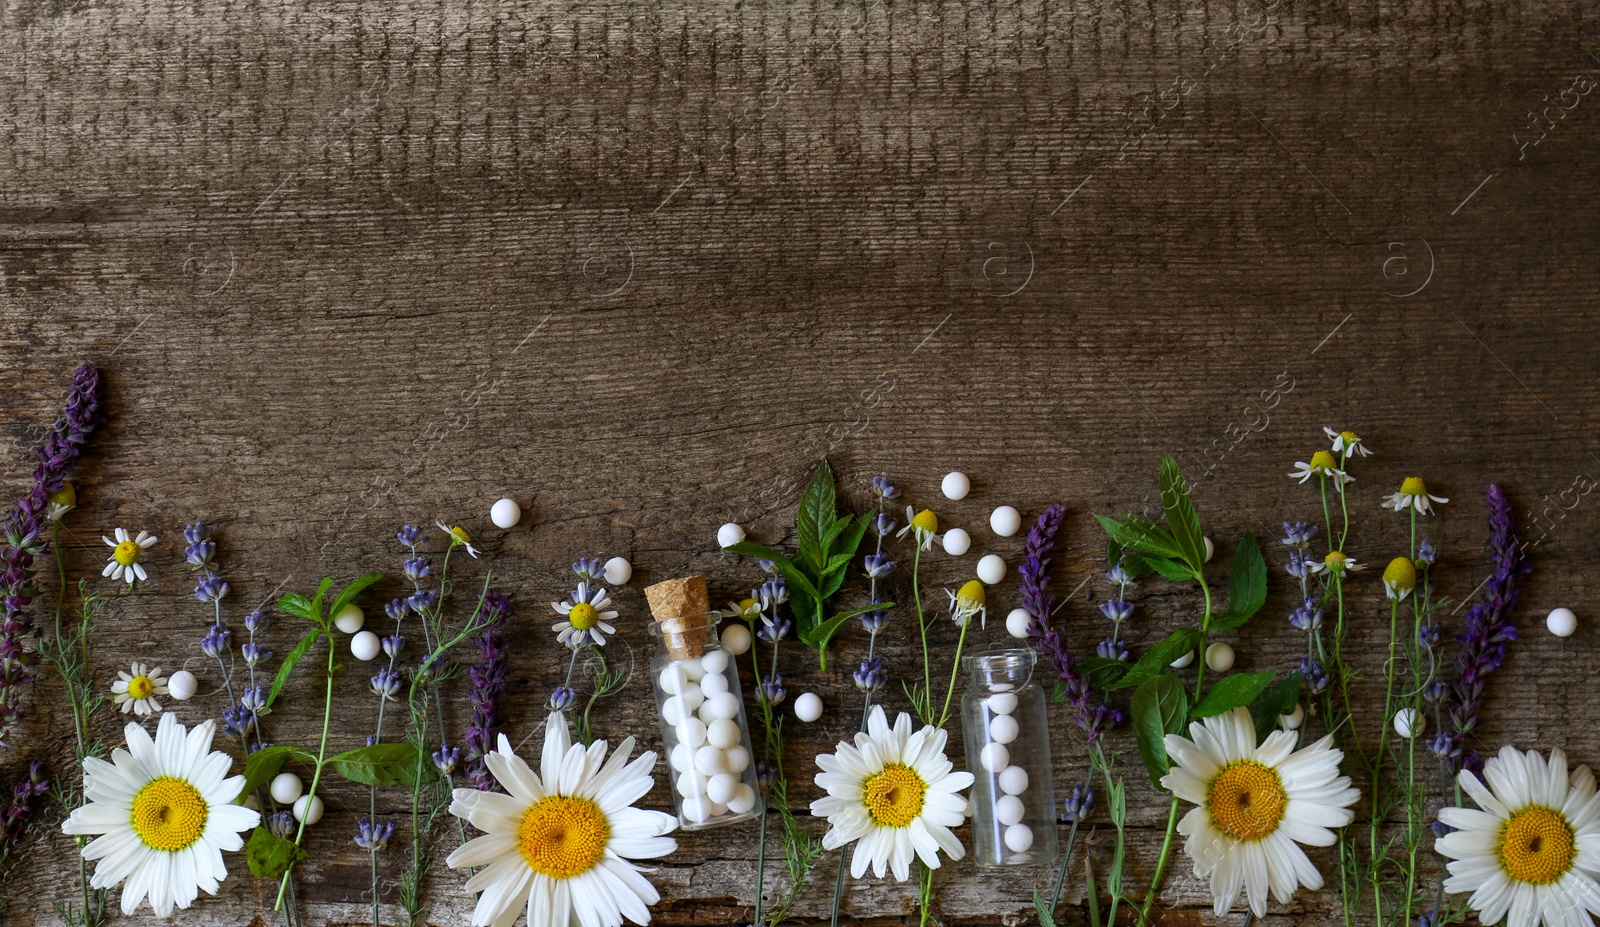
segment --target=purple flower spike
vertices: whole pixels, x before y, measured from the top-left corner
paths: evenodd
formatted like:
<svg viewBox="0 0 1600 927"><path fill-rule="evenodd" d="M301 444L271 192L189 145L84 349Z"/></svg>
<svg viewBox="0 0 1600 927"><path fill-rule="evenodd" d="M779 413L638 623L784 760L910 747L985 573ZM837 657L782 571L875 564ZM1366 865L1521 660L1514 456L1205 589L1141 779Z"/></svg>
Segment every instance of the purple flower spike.
<svg viewBox="0 0 1600 927"><path fill-rule="evenodd" d="M1031 615L1029 630L1042 656L1048 660L1061 682L1061 697L1075 708L1073 719L1086 733L1089 743L1094 744L1107 728L1121 719L1120 713L1105 704L1103 696L1095 692L1077 668L1076 660L1059 630L1049 627L1049 619L1055 608L1055 594L1049 590L1050 554L1058 531L1066 515L1066 506L1053 503L1043 511L1030 531L1025 545L1023 562L1018 569L1022 605Z"/></svg>
<svg viewBox="0 0 1600 927"><path fill-rule="evenodd" d="M494 790L496 784L483 758L493 750L495 735L502 719L497 700L504 688L509 674L508 657L504 632L507 621L515 612L509 597L491 589L485 596L481 618L489 623L478 639L481 661L468 671L471 683L470 697L473 707L472 717L465 739L467 762L466 773L476 788L482 791Z"/></svg>

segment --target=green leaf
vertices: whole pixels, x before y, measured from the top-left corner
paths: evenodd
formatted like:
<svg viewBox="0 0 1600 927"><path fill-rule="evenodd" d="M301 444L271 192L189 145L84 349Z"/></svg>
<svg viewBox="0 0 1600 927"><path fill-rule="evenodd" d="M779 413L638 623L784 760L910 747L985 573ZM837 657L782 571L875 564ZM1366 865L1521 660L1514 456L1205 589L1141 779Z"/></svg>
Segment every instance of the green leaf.
<svg viewBox="0 0 1600 927"><path fill-rule="evenodd" d="M1173 633L1148 651L1120 679L1106 687L1112 689L1141 686L1159 674L1173 662L1198 647L1199 633L1196 629L1183 629Z"/></svg>
<svg viewBox="0 0 1600 927"><path fill-rule="evenodd" d="M367 786L414 785L437 778L437 771L431 762L422 761L416 744L407 742L381 744L353 749L333 756L327 762L347 779Z"/></svg>
<svg viewBox="0 0 1600 927"><path fill-rule="evenodd" d="M1241 538L1233 556L1229 588L1228 611L1214 618L1210 628L1214 630L1228 630L1241 626L1257 613L1265 602L1267 591L1267 574L1265 561L1258 543L1251 532Z"/></svg>
<svg viewBox="0 0 1600 927"><path fill-rule="evenodd" d="M315 620L311 601L301 594L291 592L281 597L277 604L279 609L304 620Z"/></svg>
<svg viewBox="0 0 1600 927"><path fill-rule="evenodd" d="M367 573L352 582L340 591L328 613L329 617L336 616L343 607L351 602L357 595L368 587L384 578L384 573Z"/></svg>
<svg viewBox="0 0 1600 927"><path fill-rule="evenodd" d="M283 660L271 686L264 708L264 713L269 712L295 666L315 644L319 636L325 633L322 628L316 627L307 632Z"/></svg>
<svg viewBox="0 0 1600 927"><path fill-rule="evenodd" d="M1041 927L1057 927L1056 923L1047 900L1039 889L1034 889L1033 900L1039 922Z"/></svg>
<svg viewBox="0 0 1600 927"><path fill-rule="evenodd" d="M1079 669L1092 687L1099 689L1109 689L1131 669L1131 664L1108 657L1091 657L1078 662Z"/></svg>
<svg viewBox="0 0 1600 927"><path fill-rule="evenodd" d="M334 586L334 580L329 577L324 577L319 584L317 592L312 601L313 620L322 621L324 616L323 605L325 594Z"/></svg>
<svg viewBox="0 0 1600 927"><path fill-rule="evenodd" d="M742 541L727 548L730 552L744 556L756 557L772 561L791 585L791 600L796 589L802 592L815 596L817 589L810 575L773 548L747 541Z"/></svg>
<svg viewBox="0 0 1600 927"><path fill-rule="evenodd" d="M1170 770L1164 744L1164 736L1170 733L1181 733L1187 714L1187 696L1180 681L1172 674L1160 674L1142 684L1134 694L1131 707L1132 723L1141 757L1153 783L1160 789L1160 779Z"/></svg>
<svg viewBox="0 0 1600 927"><path fill-rule="evenodd" d="M1193 718L1198 719L1218 715L1252 703L1270 683L1275 671L1265 671L1253 673L1238 673L1226 676L1219 680L1210 688L1193 709Z"/></svg>
<svg viewBox="0 0 1600 927"><path fill-rule="evenodd" d="M1170 454L1162 454L1158 479L1164 515L1169 530L1185 560L1197 574L1202 570L1205 559L1204 543L1201 523L1196 509L1190 497L1188 485L1175 460Z"/></svg>
<svg viewBox="0 0 1600 927"><path fill-rule="evenodd" d="M1120 776L1112 781L1110 794L1108 802L1108 810L1113 826L1122 827L1126 821L1125 783Z"/></svg>
<svg viewBox="0 0 1600 927"><path fill-rule="evenodd" d="M1131 515L1124 523L1108 516L1096 515L1097 520L1110 539L1120 545L1123 549L1170 558L1182 558L1182 552L1170 533L1158 525Z"/></svg>
<svg viewBox="0 0 1600 927"><path fill-rule="evenodd" d="M824 551L832 551L834 545L844 530L852 524L854 519L848 513L834 518L823 535L821 546Z"/></svg>
<svg viewBox="0 0 1600 927"><path fill-rule="evenodd" d="M842 626L849 619L879 608L885 609L894 608L894 602L875 604L871 603L836 614L822 623L799 635L802 641L813 648L823 648Z"/></svg>
<svg viewBox="0 0 1600 927"><path fill-rule="evenodd" d="M790 587L788 604L792 614L795 618L797 634L803 637L810 635L821 622L817 607L817 598L810 595L801 590Z"/></svg>
<svg viewBox="0 0 1600 927"><path fill-rule="evenodd" d="M291 841L273 835L264 827L258 826L252 833L247 845L247 861L252 874L259 878L270 879L280 878L295 862L309 858L310 854Z"/></svg>
<svg viewBox="0 0 1600 927"><path fill-rule="evenodd" d="M1278 727L1278 720L1281 715L1292 714L1299 700L1302 675L1297 671L1262 691L1250 704L1250 710L1255 723L1257 743L1261 742Z"/></svg>
<svg viewBox="0 0 1600 927"><path fill-rule="evenodd" d="M824 458L814 472L797 508L796 521L800 563L810 567L813 573L820 574L826 557L826 550L822 537L835 520L837 507L834 475L828 462Z"/></svg>
<svg viewBox="0 0 1600 927"><path fill-rule="evenodd" d="M268 782L279 773L286 762L298 749L291 745L276 745L264 748L248 755L245 764L245 783L236 800L241 800Z"/></svg>
<svg viewBox="0 0 1600 927"><path fill-rule="evenodd" d="M1152 570L1169 580L1181 582L1191 580L1195 578L1194 572L1183 562L1162 557L1152 557L1143 558L1143 562Z"/></svg>

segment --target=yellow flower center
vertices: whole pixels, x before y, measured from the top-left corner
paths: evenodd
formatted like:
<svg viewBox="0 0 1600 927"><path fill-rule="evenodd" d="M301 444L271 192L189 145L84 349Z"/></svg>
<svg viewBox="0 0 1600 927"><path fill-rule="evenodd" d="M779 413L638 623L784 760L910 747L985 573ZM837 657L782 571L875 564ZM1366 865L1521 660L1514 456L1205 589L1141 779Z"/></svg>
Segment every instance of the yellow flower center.
<svg viewBox="0 0 1600 927"><path fill-rule="evenodd" d="M1228 766L1213 780L1208 793L1208 807L1213 823L1226 834L1242 841L1256 841L1276 831L1286 809L1288 796L1276 771L1253 760L1244 760Z"/></svg>
<svg viewBox="0 0 1600 927"><path fill-rule="evenodd" d="M937 532L938 524L937 516L930 509L925 509L916 514L911 520L912 528L920 533L932 534Z"/></svg>
<svg viewBox="0 0 1600 927"><path fill-rule="evenodd" d="M1356 444L1360 443L1360 438L1356 433L1347 430L1341 432L1339 436L1346 449Z"/></svg>
<svg viewBox="0 0 1600 927"><path fill-rule="evenodd" d="M982 581L972 580L964 584L957 593L957 604L964 609L975 609L986 604L986 595Z"/></svg>
<svg viewBox="0 0 1600 927"><path fill-rule="evenodd" d="M466 530L459 526L450 528L449 533L456 542L463 544L470 544L471 539Z"/></svg>
<svg viewBox="0 0 1600 927"><path fill-rule="evenodd" d="M879 773L863 781L863 803L873 821L878 825L900 828L906 827L919 816L923 806L927 785L913 770L899 763L890 763Z"/></svg>
<svg viewBox="0 0 1600 927"><path fill-rule="evenodd" d="M746 598L738 603L738 610L741 616L746 619L751 619L758 615L760 611L760 604L758 600L753 598Z"/></svg>
<svg viewBox="0 0 1600 927"><path fill-rule="evenodd" d="M578 603L573 606L568 615L568 621L577 630L587 630L593 627L598 621L598 614L595 608L587 603Z"/></svg>
<svg viewBox="0 0 1600 927"><path fill-rule="evenodd" d="M1348 565L1349 559L1346 555L1338 551L1331 551L1324 557L1324 562L1329 569L1335 571L1342 571Z"/></svg>
<svg viewBox="0 0 1600 927"><path fill-rule="evenodd" d="M114 561L125 567L131 566L140 560L140 548L136 543L130 540L121 542L116 545L113 551L112 557Z"/></svg>
<svg viewBox="0 0 1600 927"><path fill-rule="evenodd" d="M135 700L149 699L154 693L154 684L150 677L143 675L132 677L128 683L128 695Z"/></svg>
<svg viewBox="0 0 1600 927"><path fill-rule="evenodd" d="M1330 473L1338 468L1338 463L1330 451L1319 450L1313 454L1310 463L1310 470L1326 473Z"/></svg>
<svg viewBox="0 0 1600 927"><path fill-rule="evenodd" d="M75 506L76 502L75 489L69 481L63 483L63 487L49 495L47 501L52 504L70 508Z"/></svg>
<svg viewBox="0 0 1600 927"><path fill-rule="evenodd" d="M1400 491L1400 495L1415 496L1421 496L1428 495L1424 481L1419 477L1407 477L1403 481Z"/></svg>
<svg viewBox="0 0 1600 927"><path fill-rule="evenodd" d="M1575 834L1571 826L1560 812L1544 806L1532 805L1512 814L1502 827L1497 851L1502 868L1511 878L1524 883L1543 885L1555 882L1571 868L1576 854Z"/></svg>
<svg viewBox="0 0 1600 927"><path fill-rule="evenodd" d="M1413 563L1408 557L1395 557L1384 571L1383 578L1386 585L1397 590L1410 590L1415 587L1416 579L1416 571Z"/></svg>
<svg viewBox="0 0 1600 927"><path fill-rule="evenodd" d="M610 828L607 818L596 803L586 798L563 796L549 796L532 805L524 814L518 828L517 837L521 854L533 871L561 881L589 871L602 859L609 840Z"/></svg>
<svg viewBox="0 0 1600 927"><path fill-rule="evenodd" d="M168 852L180 851L194 844L204 832L209 810L207 803L195 787L181 778L165 776L153 779L133 797L129 824L143 843L151 849Z"/></svg>

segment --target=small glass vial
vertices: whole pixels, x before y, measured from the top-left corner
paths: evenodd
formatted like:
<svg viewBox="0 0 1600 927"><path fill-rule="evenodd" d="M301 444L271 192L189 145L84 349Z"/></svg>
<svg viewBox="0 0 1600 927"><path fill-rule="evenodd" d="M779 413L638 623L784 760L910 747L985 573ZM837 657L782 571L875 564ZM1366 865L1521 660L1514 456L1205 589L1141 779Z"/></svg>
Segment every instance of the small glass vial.
<svg viewBox="0 0 1600 927"><path fill-rule="evenodd" d="M1037 654L1031 649L1011 649L965 656L963 662L972 678L961 705L967 768L976 777L971 792L971 821L977 865L988 867L1041 864L1056 858L1058 850L1051 758L1044 693L1032 676Z"/></svg>
<svg viewBox="0 0 1600 927"><path fill-rule="evenodd" d="M654 626L662 639L662 650L653 661L651 673L678 818L683 829L694 830L746 820L760 815L761 805L752 750L736 663L721 645L715 632L717 614L659 619Z"/></svg>

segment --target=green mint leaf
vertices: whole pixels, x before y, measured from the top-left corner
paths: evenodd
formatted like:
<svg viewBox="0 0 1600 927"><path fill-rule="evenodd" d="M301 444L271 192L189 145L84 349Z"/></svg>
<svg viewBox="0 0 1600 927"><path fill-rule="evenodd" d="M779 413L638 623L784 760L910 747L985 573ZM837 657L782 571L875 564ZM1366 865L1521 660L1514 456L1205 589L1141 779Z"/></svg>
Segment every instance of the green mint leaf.
<svg viewBox="0 0 1600 927"><path fill-rule="evenodd" d="M299 593L288 593L281 597L276 605L279 609L295 617L310 621L315 620L311 601Z"/></svg>
<svg viewBox="0 0 1600 927"><path fill-rule="evenodd" d="M1170 664L1198 646L1199 632L1195 629L1184 629L1173 633L1148 651L1119 679L1106 687L1110 689L1119 689L1143 685L1166 669Z"/></svg>
<svg viewBox="0 0 1600 927"><path fill-rule="evenodd" d="M1148 680L1135 691L1131 705L1132 725L1140 754L1153 784L1161 789L1160 780L1170 770L1164 743L1164 737L1170 733L1181 733L1188 711L1187 696L1180 681L1172 674L1162 674Z"/></svg>
<svg viewBox="0 0 1600 927"><path fill-rule="evenodd" d="M345 778L367 786L414 785L437 778L437 771L431 762L423 761L415 744L407 742L381 744L353 749L329 758L328 763Z"/></svg>
<svg viewBox="0 0 1600 927"><path fill-rule="evenodd" d="M307 632L283 660L271 686L264 708L264 713L270 710L297 663L303 658L324 632L321 627L317 627Z"/></svg>
<svg viewBox="0 0 1600 927"><path fill-rule="evenodd" d="M810 568L812 573L820 575L826 556L826 548L823 542L824 534L836 518L836 495L834 475L825 458L814 471L797 509L796 524L800 562Z"/></svg>
<svg viewBox="0 0 1600 927"><path fill-rule="evenodd" d="M1190 497L1188 485L1171 454L1162 454L1158 479L1164 515L1169 530L1185 560L1197 575L1202 570L1205 559L1204 543L1201 523L1196 509Z"/></svg>
<svg viewBox="0 0 1600 927"><path fill-rule="evenodd" d="M1229 588L1229 601L1227 611L1214 618L1210 628L1218 631L1236 628L1244 624L1259 611L1266 599L1267 587L1267 573L1265 561L1258 543L1252 534L1246 533L1241 539L1233 556Z"/></svg>
<svg viewBox="0 0 1600 927"><path fill-rule="evenodd" d="M1143 558L1144 563L1150 569L1169 580L1182 582L1194 579L1194 573L1186 563L1161 557L1152 557Z"/></svg>
<svg viewBox="0 0 1600 927"><path fill-rule="evenodd" d="M291 841L273 835L264 827L258 826L252 833L246 848L248 865L253 875L265 879L278 879L296 862L309 858L310 854Z"/></svg>
<svg viewBox="0 0 1600 927"><path fill-rule="evenodd" d="M747 541L742 541L727 548L730 552L744 556L750 556L773 561L778 569L791 584L791 600L796 590L815 596L817 589L810 575L779 552L769 547Z"/></svg>
<svg viewBox="0 0 1600 927"><path fill-rule="evenodd" d="M357 595L368 587L384 578L384 573L368 573L353 581L338 593L333 604L327 613L330 619L338 614L343 607L353 601Z"/></svg>
<svg viewBox="0 0 1600 927"><path fill-rule="evenodd" d="M1126 550L1173 559L1180 559L1183 555L1175 540L1167 530L1151 522L1131 515L1124 523L1108 516L1096 515L1097 520L1110 539Z"/></svg>
<svg viewBox="0 0 1600 927"><path fill-rule="evenodd" d="M1131 664L1108 657L1090 657L1078 662L1079 670L1093 688L1102 689L1110 689L1132 668ZM1062 687L1064 693L1064 683L1060 683ZM1057 699L1064 698L1064 694Z"/></svg>
<svg viewBox="0 0 1600 927"><path fill-rule="evenodd" d="M1205 694L1193 710L1193 718L1198 719L1219 715L1239 707L1251 704L1269 685L1275 673L1270 671L1251 673L1238 673L1226 676L1216 682Z"/></svg>
<svg viewBox="0 0 1600 927"><path fill-rule="evenodd" d="M1269 734L1278 729L1279 716L1292 714L1299 700L1301 684L1301 675L1297 670L1285 678L1266 688L1250 703L1250 711L1255 723L1257 744L1263 742Z"/></svg>
<svg viewBox="0 0 1600 927"><path fill-rule="evenodd" d="M248 755L245 764L245 782L236 801L240 801L268 782L279 773L296 748L291 745L277 745L264 748Z"/></svg>
<svg viewBox="0 0 1600 927"><path fill-rule="evenodd" d="M312 601L312 620L320 623L324 622L323 602L326 594L334 585L334 580L325 576L321 581L318 589Z"/></svg>

